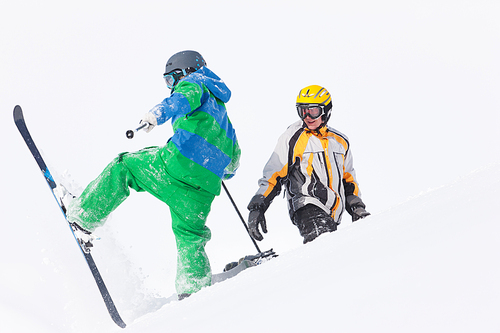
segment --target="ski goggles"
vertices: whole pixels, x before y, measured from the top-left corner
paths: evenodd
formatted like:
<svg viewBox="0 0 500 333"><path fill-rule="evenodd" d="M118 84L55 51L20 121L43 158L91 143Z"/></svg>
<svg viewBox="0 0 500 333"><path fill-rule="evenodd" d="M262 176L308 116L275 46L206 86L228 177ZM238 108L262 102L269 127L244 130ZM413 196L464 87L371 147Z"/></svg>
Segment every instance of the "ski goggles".
<svg viewBox="0 0 500 333"><path fill-rule="evenodd" d="M174 70L174 71L167 73L166 72L163 76L167 86L169 89L173 89L173 88L177 83L180 79L181 77L186 76L186 71L184 70Z"/></svg>
<svg viewBox="0 0 500 333"><path fill-rule="evenodd" d="M296 106L298 114L301 119L305 119L308 115L311 119L316 119L320 117L320 116L324 114L324 106L316 104L297 104Z"/></svg>

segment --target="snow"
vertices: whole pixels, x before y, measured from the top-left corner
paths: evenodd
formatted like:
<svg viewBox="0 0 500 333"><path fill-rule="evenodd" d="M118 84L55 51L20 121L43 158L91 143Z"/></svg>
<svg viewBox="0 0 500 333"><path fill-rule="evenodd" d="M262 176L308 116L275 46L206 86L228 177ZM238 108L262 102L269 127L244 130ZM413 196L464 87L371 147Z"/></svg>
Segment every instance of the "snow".
<svg viewBox="0 0 500 333"><path fill-rule="evenodd" d="M94 255L117 306L127 324L126 332L154 332L171 331L194 332L208 329L220 332L304 332L368 332L497 332L500 328L498 313L500 309L500 269L498 265L500 225L494 209L500 199L500 164L493 164L465 176L452 183L416 196L399 205L354 223L346 222L334 233L321 236L313 242L281 253L279 257L244 271L235 277L205 289L180 302L175 299L175 293L159 295L143 288L139 273L132 266L124 250L109 240L113 234L111 227L101 234L104 250L99 243ZM57 244L49 242L41 254L32 253L21 261L2 270L1 327L4 332L25 332L30 330L40 332L116 332L121 330L107 316L106 310L89 273L78 253L69 232L63 229L51 232L51 238L64 242L59 253ZM156 265L163 266L163 261L155 256ZM42 262L35 262L42 256Z"/></svg>
<svg viewBox="0 0 500 333"><path fill-rule="evenodd" d="M500 165L497 164L469 175L451 184L414 198L389 210L347 226L332 234L322 236L312 243L293 249L266 263L245 271L233 279L207 289L181 302L170 303L156 312L138 320L129 329L133 332L154 332L166 328L176 331L196 332L208 327L224 332L238 331L243 332L330 332L334 331L345 332L496 332L500 327L498 312L500 305L499 268L494 262L498 262L500 226L497 219L491 216L491 211L481 207L495 207L500 197Z"/></svg>
<svg viewBox="0 0 500 333"><path fill-rule="evenodd" d="M199 331L242 332L499 332L499 309L499 196L500 132L500 62L500 3L488 0L356 1L283 1L257 0L250 2L188 0L174 4L167 1L48 1L19 0L0 4L0 74L0 130L2 187L0 205L2 239L0 243L0 332L122 332L111 320L91 275L35 163L12 121L14 105L22 105L30 131L56 178L68 181L76 192L97 176L118 153L164 144L171 134L170 125L159 126L150 133L138 132L131 141L125 137L126 130L136 128L144 113L168 95L162 76L166 59L178 50L195 49L204 55L210 68L222 78L234 93L227 107L242 149L241 167L235 177L226 183L243 216L279 135L296 119L294 104L297 92L306 85L321 84L331 92L334 104L330 125L349 136L362 195L372 216L352 224L347 215L338 231L305 245L288 217L285 200L277 198L266 214L269 231L258 245L263 251L272 248L281 256L179 302L173 297L176 259L168 207L146 194L132 193L99 231L93 255L129 332ZM206 247L215 273L220 272L227 263L257 252L224 192L215 200L208 222L213 237Z"/></svg>

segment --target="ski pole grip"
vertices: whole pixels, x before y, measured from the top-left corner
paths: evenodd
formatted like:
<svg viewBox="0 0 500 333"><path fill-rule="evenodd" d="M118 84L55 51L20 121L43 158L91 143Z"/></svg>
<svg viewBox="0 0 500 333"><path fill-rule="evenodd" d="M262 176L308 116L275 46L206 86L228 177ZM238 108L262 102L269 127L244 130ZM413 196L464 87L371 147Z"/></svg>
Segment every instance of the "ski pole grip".
<svg viewBox="0 0 500 333"><path fill-rule="evenodd" d="M126 132L126 136L128 139L132 139L134 136L135 132L137 132L142 129L151 125L147 122L143 122L139 127L134 130L129 130Z"/></svg>

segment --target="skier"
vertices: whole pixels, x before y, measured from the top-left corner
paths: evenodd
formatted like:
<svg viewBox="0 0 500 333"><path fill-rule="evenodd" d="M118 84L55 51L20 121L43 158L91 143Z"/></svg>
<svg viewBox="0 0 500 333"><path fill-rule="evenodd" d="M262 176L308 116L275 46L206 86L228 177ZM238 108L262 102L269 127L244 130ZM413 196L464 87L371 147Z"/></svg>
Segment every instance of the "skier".
<svg viewBox="0 0 500 333"><path fill-rule="evenodd" d="M219 77L206 67L205 59L196 51L183 51L172 55L167 62L164 77L171 94L147 113L140 122L147 125L144 130L149 133L156 125L160 125L171 119L174 133L165 146L145 148L136 152L122 153L110 163L98 177L90 183L79 197L71 201L68 208L68 219L78 234L79 239L84 243L92 240L92 232L98 227L103 225L108 215L129 196L131 188L139 192L148 192L169 206L172 220L172 226L177 246L177 262L176 289L179 300L184 298L206 286L211 286L211 267L204 247L211 237L211 232L205 224L215 196L220 194L222 180L232 178L239 164L240 151L235 132L226 112L225 104L229 101L231 93L227 86Z"/></svg>
<svg viewBox="0 0 500 333"><path fill-rule="evenodd" d="M259 181L259 188L248 205L249 212L248 224L250 233L253 238L260 241L263 237L259 230L259 225L263 232L268 233L264 214L273 200L280 192L283 185L285 186L290 217L294 225L298 228L304 244L313 240L323 233L335 231L340 223L344 208L351 215L353 222L369 215L361 198L353 164L353 160L349 142L347 136L326 125L331 115L332 101L329 92L321 86L312 85L300 90L296 102L296 109L301 120L291 125L280 137L273 153L264 168L263 177Z"/></svg>

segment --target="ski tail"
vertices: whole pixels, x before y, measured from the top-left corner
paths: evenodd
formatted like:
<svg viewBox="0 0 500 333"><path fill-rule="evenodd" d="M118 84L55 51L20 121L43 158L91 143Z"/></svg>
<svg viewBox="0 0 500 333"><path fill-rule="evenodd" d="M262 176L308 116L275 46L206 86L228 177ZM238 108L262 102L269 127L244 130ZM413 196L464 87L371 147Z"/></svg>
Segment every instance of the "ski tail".
<svg viewBox="0 0 500 333"><path fill-rule="evenodd" d="M98 288L105 303L107 309L112 319L119 327L124 328L127 326L120 316L108 291L100 273L90 253L83 253L85 258L97 284Z"/></svg>
<svg viewBox="0 0 500 333"><path fill-rule="evenodd" d="M66 209L63 204L57 196L55 190L57 185L33 140L26 125L21 107L16 105L13 112L14 120L17 127L24 140L37 163L59 207L60 208L69 227L82 252L89 267L103 299L110 315L113 321L120 327L125 329L126 325L120 316L108 291L100 273L89 251L84 249L76 237L70 223L67 219L66 213Z"/></svg>

